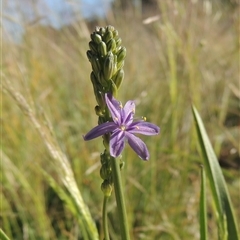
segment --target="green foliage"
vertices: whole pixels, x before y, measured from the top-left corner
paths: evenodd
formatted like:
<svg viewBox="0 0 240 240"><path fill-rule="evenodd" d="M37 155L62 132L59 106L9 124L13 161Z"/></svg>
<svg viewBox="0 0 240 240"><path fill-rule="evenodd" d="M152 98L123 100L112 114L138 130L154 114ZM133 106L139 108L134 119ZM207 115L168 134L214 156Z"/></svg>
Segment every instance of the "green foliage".
<svg viewBox="0 0 240 240"><path fill-rule="evenodd" d="M225 181L220 167L216 156L210 142L203 124L200 116L195 107L193 105L193 112L194 118L196 122L196 126L198 137L202 152L204 161L204 165L206 169L208 179L210 183L211 190L216 210L217 221L218 229L218 235L220 240L230 239L229 240L235 239L238 240L239 238L237 226L231 201ZM204 202L204 197L202 197L202 201ZM204 209L201 210L204 211Z"/></svg>
<svg viewBox="0 0 240 240"><path fill-rule="evenodd" d="M238 12L223 5L205 4L201 1L163 1L158 10L161 14L157 20L148 19L149 24L143 24L141 19L125 12L115 12L105 21L99 21L99 25L113 25L118 31L127 50L124 69L124 77L118 97L123 102L134 98L138 104L136 116L146 116L148 121L153 122L161 127L161 133L158 137L144 139L149 148L151 156L149 162L143 162L127 147L124 152L122 159L125 163L122 173L125 182L126 202L132 239L150 240L155 239L167 240L172 239L199 239L199 198L200 190L199 157L196 152L198 142L194 128L191 111L192 101L200 112L217 156L220 156L222 147L230 145L233 150L238 148L238 130L232 123L229 127L224 125L228 112L236 116L235 108L229 108L237 89L238 77ZM91 66L85 53L88 48L89 34L94 29L95 25L89 30L86 22L81 21L58 31L45 27L34 25L27 28L24 40L20 45L14 45L9 42L3 42L3 85L7 81L24 97L41 128L47 133L44 138L30 119L22 111L7 91L3 90L2 99L2 126L1 183L2 187L1 206L1 227L10 239L84 239L79 220L75 218L76 203L72 200L64 182L66 176L59 169L60 164L53 159L52 153L61 152L67 159L68 167L86 205L99 229L101 224L101 209L103 197L100 187L100 161L99 157L103 144L98 140L85 143L81 136L98 123L93 111L96 103L90 78ZM239 198L239 173L234 169L228 169L223 171L237 217L240 218ZM109 201L109 231L113 239L119 239L119 225L113 197ZM216 210L211 208L207 211L208 221L209 239L217 239L215 220L212 216ZM46 145L47 138L57 151L50 152ZM234 154L226 154L230 161ZM207 193L207 202L212 200Z"/></svg>
<svg viewBox="0 0 240 240"><path fill-rule="evenodd" d="M206 178L204 169L202 166L201 171L201 185L200 202L199 206L200 218L200 240L207 240L208 238L207 221L207 214L206 197Z"/></svg>

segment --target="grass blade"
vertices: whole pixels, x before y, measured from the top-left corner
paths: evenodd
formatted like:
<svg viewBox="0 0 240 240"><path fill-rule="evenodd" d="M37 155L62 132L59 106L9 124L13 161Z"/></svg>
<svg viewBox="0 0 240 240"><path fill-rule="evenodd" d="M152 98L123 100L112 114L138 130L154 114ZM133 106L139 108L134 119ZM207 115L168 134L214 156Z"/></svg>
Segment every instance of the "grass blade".
<svg viewBox="0 0 240 240"><path fill-rule="evenodd" d="M3 231L4 230L0 229L0 239L3 240L10 240Z"/></svg>
<svg viewBox="0 0 240 240"><path fill-rule="evenodd" d="M204 125L198 112L194 106L192 106L192 109L196 125L197 133L201 149L204 159L204 166L206 170L207 177L210 183L210 186L213 197L214 203L216 207L218 224L219 237L221 240L225 239L232 240L238 240L239 237L236 220L235 218L229 193L220 167L218 161L211 144L205 129Z"/></svg>
<svg viewBox="0 0 240 240"><path fill-rule="evenodd" d="M94 221L88 208L84 201L82 196L79 190L70 164L65 153L61 151L57 141L52 135L50 129L46 127L40 119L38 119L34 109L32 109L30 105L23 95L15 89L9 80L4 77L4 83L3 87L9 94L13 99L22 111L28 118L31 124L35 127L55 165L58 170L59 177L66 188L69 192L78 211L80 220L85 226L83 232L88 232L88 239L99 239L99 235Z"/></svg>
<svg viewBox="0 0 240 240"><path fill-rule="evenodd" d="M206 240L208 239L207 230L207 216L206 199L206 177L205 172L203 166L201 169L201 185L200 202L200 236L200 240Z"/></svg>
<svg viewBox="0 0 240 240"><path fill-rule="evenodd" d="M78 220L80 227L81 231L81 235L82 233L84 239L89 239L88 236L87 229L85 229L84 223L80 217L79 219L79 215L81 215L78 210L78 207L71 196L71 194L69 194L56 182L54 178L45 171L43 170L45 169L41 169L44 176L52 188L57 194L61 200L65 203L66 206L76 218Z"/></svg>

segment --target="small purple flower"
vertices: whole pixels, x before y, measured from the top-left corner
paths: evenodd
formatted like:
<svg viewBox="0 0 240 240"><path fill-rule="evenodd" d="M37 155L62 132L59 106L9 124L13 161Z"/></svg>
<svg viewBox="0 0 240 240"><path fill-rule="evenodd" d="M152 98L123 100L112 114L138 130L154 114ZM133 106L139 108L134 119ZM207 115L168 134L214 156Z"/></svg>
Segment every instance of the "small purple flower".
<svg viewBox="0 0 240 240"><path fill-rule="evenodd" d="M133 121L133 117L135 112L135 103L132 101L128 101L123 108L121 103L116 100L111 94L107 93L105 95L105 100L113 120L113 122L107 122L99 125L94 128L85 135L84 138L85 141L90 140L103 135L107 133L111 133L110 140L110 155L113 157L118 157L123 150L125 145L126 140L132 148L138 155L141 159L145 160L149 160L149 152L145 143L139 138L133 134L156 135L160 132L160 128L154 124L141 120Z"/></svg>

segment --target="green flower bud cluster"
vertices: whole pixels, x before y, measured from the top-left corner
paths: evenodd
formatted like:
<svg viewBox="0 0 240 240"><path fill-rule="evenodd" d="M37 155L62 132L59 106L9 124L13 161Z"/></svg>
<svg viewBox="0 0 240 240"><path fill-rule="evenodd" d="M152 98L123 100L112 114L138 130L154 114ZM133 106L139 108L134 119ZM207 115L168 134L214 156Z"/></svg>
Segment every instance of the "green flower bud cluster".
<svg viewBox="0 0 240 240"><path fill-rule="evenodd" d="M101 154L101 163L102 165L100 171L100 175L103 180L103 182L101 186L101 188L105 196L109 197L111 195L113 187L112 176L111 162L111 158L108 152L105 150L103 154Z"/></svg>
<svg viewBox="0 0 240 240"><path fill-rule="evenodd" d="M99 115L98 125L108 121L112 118L111 117L105 103L104 97L105 93L111 93L115 98L124 78L124 73L123 68L124 64L124 60L126 56L126 48L121 45L122 41L118 35L118 31L112 26L108 26L106 27L96 27L95 31L91 35L91 41L89 42L89 46L90 50L87 51L87 56L90 62L92 67L92 71L90 77L92 83L95 96L98 104L95 108L95 112L98 117ZM109 134L105 134L103 137L103 142L105 149L104 153L101 156L101 164L100 175L103 181L101 188L105 196L109 197L111 194L113 186L112 180L111 159L112 158L109 153ZM122 163L119 164L122 166Z"/></svg>
<svg viewBox="0 0 240 240"><path fill-rule="evenodd" d="M120 45L122 41L118 35L118 31L112 26L104 27L96 27L95 31L91 35L91 41L89 42L89 46L90 50L87 51L87 56L92 66L92 71L90 76L93 86L95 96L100 108L95 109L98 116L105 114L100 110L104 110L105 106L103 99L104 94L108 92L114 94L112 95L116 97L117 92L120 87L124 77L124 73L123 68L124 64L124 60L126 56L126 48Z"/></svg>

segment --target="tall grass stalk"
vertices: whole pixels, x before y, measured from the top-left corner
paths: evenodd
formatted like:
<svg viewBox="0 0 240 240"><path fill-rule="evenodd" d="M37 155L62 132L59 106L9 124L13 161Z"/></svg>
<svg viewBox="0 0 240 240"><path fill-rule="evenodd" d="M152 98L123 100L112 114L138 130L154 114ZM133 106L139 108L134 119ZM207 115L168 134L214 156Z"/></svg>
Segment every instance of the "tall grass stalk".
<svg viewBox="0 0 240 240"><path fill-rule="evenodd" d="M178 118L177 107L178 88L177 83L177 68L176 63L177 65L176 54L176 34L170 21L168 18L167 13L167 3L163 1L160 2L161 9L163 13L162 19L163 21L161 29L162 29L166 36L167 54L168 63L169 67L169 74L168 78L169 84L169 93L171 101L172 112L171 119L171 146L173 147L177 134L176 136L177 128L177 116Z"/></svg>
<svg viewBox="0 0 240 240"><path fill-rule="evenodd" d="M78 218L79 222L83 222L83 232L86 232L85 239L98 239L98 233L95 224L87 207L83 200L76 183L71 167L67 158L63 152L60 149L56 141L52 136L48 128L47 128L37 119L33 109L29 105L26 100L13 86L11 82L4 77L3 80L3 84L4 89L8 92L22 111L28 118L30 122L35 128L37 130L51 157L55 161L55 165L58 170L59 176L62 182L68 190L71 195L73 201L76 205L77 211L79 214Z"/></svg>

